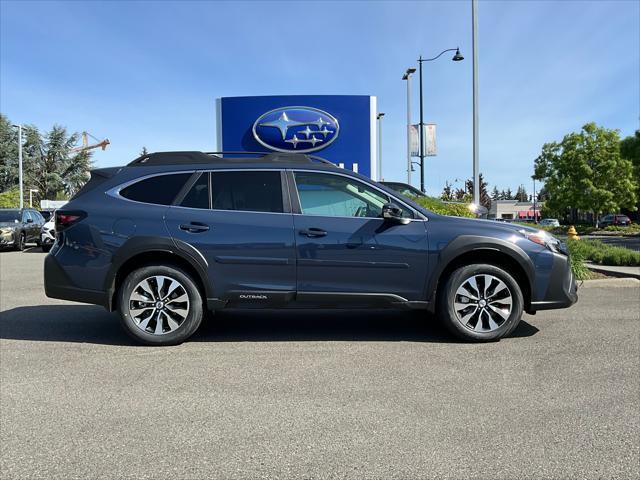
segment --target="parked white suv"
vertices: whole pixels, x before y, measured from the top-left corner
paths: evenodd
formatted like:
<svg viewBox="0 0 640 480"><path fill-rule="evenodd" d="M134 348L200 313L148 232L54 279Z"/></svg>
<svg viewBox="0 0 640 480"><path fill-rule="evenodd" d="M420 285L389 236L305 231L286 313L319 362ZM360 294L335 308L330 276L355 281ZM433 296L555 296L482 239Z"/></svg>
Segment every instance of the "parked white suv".
<svg viewBox="0 0 640 480"><path fill-rule="evenodd" d="M49 220L44 224L41 230L41 247L44 252L49 252L51 249L55 241L55 210L51 216Z"/></svg>
<svg viewBox="0 0 640 480"><path fill-rule="evenodd" d="M544 226L559 227L560 225L558 219L548 218L544 219L542 219L539 223L539 225Z"/></svg>

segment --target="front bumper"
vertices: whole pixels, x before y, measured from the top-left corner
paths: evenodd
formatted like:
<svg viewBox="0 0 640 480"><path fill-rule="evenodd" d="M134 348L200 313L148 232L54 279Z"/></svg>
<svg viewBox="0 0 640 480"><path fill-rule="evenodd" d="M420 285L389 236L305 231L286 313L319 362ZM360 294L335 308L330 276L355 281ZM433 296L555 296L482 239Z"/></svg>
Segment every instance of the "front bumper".
<svg viewBox="0 0 640 480"><path fill-rule="evenodd" d="M45 259L44 270L44 281L45 293L47 297L91 304L100 305L108 309L108 297L107 292L91 290L79 287L73 283L69 277L62 268L54 255L48 254Z"/></svg>
<svg viewBox="0 0 640 480"><path fill-rule="evenodd" d="M11 232L7 233L1 233L0 236L0 247L14 246L15 242L15 238L16 238L15 232Z"/></svg>
<svg viewBox="0 0 640 480"><path fill-rule="evenodd" d="M561 254L554 254L552 266L546 290L541 300L532 301L528 312L534 312L540 310L545 310L567 308L577 302L578 298L577 291L578 287L570 265L569 257Z"/></svg>

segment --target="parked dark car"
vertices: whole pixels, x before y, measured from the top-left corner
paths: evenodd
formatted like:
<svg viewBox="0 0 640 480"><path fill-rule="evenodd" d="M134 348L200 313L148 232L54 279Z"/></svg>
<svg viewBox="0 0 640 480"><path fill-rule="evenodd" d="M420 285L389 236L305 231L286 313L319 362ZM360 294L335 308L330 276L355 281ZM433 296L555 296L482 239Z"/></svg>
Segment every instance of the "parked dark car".
<svg viewBox="0 0 640 480"><path fill-rule="evenodd" d="M400 182L393 182L383 181L379 183L405 196L414 197L426 197L425 193L409 184Z"/></svg>
<svg viewBox="0 0 640 480"><path fill-rule="evenodd" d="M384 186L318 158L303 155L273 153L261 157L240 159L199 152L167 152L144 155L125 167L94 170L89 182L65 207L56 211L56 241L45 261L45 290L49 297L94 303L119 312L125 330L140 342L156 345L178 344L190 337L201 323L204 309L261 308L391 308L418 309L435 312L455 335L471 341L495 340L513 332L524 312L568 307L578 299L565 245L544 232L526 227L434 214Z"/></svg>
<svg viewBox="0 0 640 480"><path fill-rule="evenodd" d="M11 247L22 251L27 243L34 242L40 246L40 231L45 222L44 219L36 209L0 209L0 247Z"/></svg>
<svg viewBox="0 0 640 480"><path fill-rule="evenodd" d="M609 214L602 217L599 221L599 227L604 228L610 226L628 226L632 223L628 216L620 214Z"/></svg>

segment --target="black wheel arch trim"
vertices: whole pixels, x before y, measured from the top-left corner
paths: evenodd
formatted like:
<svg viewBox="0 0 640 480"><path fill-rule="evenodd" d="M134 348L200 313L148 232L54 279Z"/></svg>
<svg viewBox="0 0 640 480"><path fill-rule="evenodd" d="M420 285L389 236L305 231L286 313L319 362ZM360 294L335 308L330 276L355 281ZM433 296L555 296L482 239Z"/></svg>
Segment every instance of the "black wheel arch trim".
<svg viewBox="0 0 640 480"><path fill-rule="evenodd" d="M439 283L443 274L451 264L453 262L462 255L475 251L491 251L506 255L517 263L524 271L528 281L528 285L531 298L535 298L533 290L535 285L535 269L533 263L527 254L518 246L510 242L498 238L472 235L460 235L452 241L439 253L436 267L428 281L426 293L426 298L430 303L431 309L435 304L435 294ZM529 299L525 299L526 304Z"/></svg>
<svg viewBox="0 0 640 480"><path fill-rule="evenodd" d="M196 248L183 241L170 238L166 238L146 236L136 236L128 240L121 246L113 257L111 266L106 276L104 288L108 295L108 309L113 310L113 300L115 292L115 283L117 275L123 265L135 257L145 254L160 253L174 255L186 262L197 272L200 282L204 288L206 297L212 297L213 293L208 281L207 264L206 260Z"/></svg>

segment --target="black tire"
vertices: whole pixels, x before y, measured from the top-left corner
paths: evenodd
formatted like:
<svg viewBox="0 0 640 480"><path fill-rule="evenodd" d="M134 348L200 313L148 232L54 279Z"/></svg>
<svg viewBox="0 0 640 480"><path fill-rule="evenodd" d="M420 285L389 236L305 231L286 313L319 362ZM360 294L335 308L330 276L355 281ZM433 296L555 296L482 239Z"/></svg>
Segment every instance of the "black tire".
<svg viewBox="0 0 640 480"><path fill-rule="evenodd" d="M149 265L133 271L125 279L118 292L118 309L123 327L128 334L137 341L147 345L163 346L180 344L189 338L200 326L203 316L203 302L201 294L194 279L187 273L177 266L165 265ZM167 317L159 314L160 310L153 309L151 315L156 314L164 318L163 323L167 331L157 335L149 330L157 330L157 323L154 319L150 319L145 331L140 327L136 317L131 313L130 298L135 288L143 281L157 276L167 277L180 283L188 298L188 312L177 328L171 331ZM156 305L153 300L146 303ZM132 300L134 307L138 304Z"/></svg>
<svg viewBox="0 0 640 480"><path fill-rule="evenodd" d="M44 253L48 253L51 249L52 248L52 244L48 244L42 243L41 246L41 248Z"/></svg>
<svg viewBox="0 0 640 480"><path fill-rule="evenodd" d="M26 239L26 235L25 232L20 232L16 241L15 248L18 251L23 251L25 248Z"/></svg>
<svg viewBox="0 0 640 480"><path fill-rule="evenodd" d="M461 267L451 273L438 292L437 307L438 318L443 322L449 331L459 338L467 341L478 342L495 341L510 334L516 328L522 317L524 302L521 288L511 274L501 268L486 264L473 264ZM457 310L464 314L460 316L457 312L454 303L456 299L456 293L470 279L478 275L486 279L493 277L499 281L490 280L489 284L485 287L478 284L479 300L485 299L484 294L489 293L488 298L491 299L492 292L488 291L492 286L503 282L509 291L511 302L511 310L502 315L494 311L496 306L507 310L506 304L496 303L501 300L493 300L493 309L489 311L489 306L482 308L476 307L470 303L467 310ZM490 319L497 328L491 329L489 322ZM472 311L477 313L471 314L467 319L466 314ZM461 316L466 319L468 323L462 321ZM502 318L508 314L508 318Z"/></svg>

